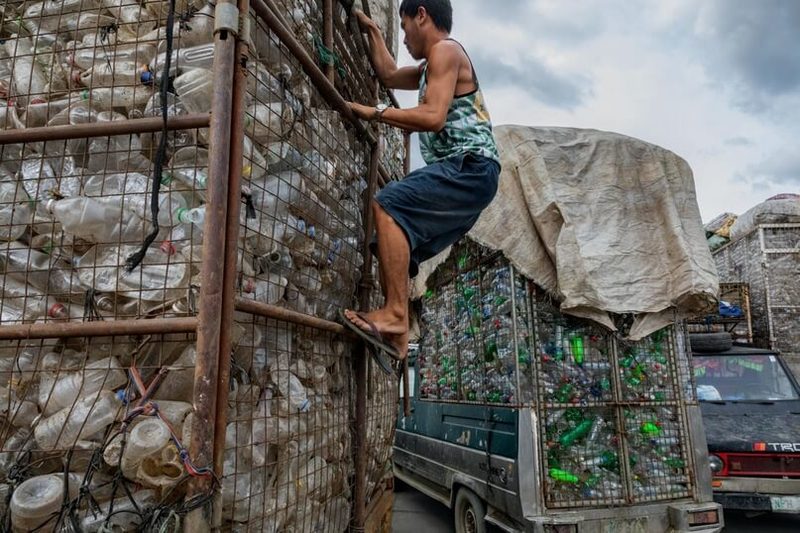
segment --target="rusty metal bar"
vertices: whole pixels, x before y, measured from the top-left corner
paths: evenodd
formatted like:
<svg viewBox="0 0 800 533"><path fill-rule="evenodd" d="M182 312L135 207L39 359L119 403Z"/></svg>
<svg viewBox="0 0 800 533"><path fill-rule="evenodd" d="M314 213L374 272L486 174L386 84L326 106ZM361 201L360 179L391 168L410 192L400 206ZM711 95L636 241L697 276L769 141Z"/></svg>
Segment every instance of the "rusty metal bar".
<svg viewBox="0 0 800 533"><path fill-rule="evenodd" d="M195 464L202 466L213 466L213 446L217 401L217 392L221 330L222 323L224 262L219 260L225 249L228 196L228 174L230 165L234 67L236 39L226 31L220 31L215 36L215 45L213 75L218 82L213 87L212 111L210 127L210 152L205 225L201 271L201 280L197 335L197 349L193 398L194 418L190 444L190 455ZM184 524L184 532L191 533L210 530L212 507L210 503L188 514ZM212 487L210 478L202 478L191 481L188 491L188 498L208 493Z"/></svg>
<svg viewBox="0 0 800 533"><path fill-rule="evenodd" d="M326 102L346 119L353 124L359 134L364 135L371 144L376 144L376 139L374 132L366 127L352 112L346 101L342 97L333 85L319 68L314 60L297 40L291 31L282 23L272 0L251 0L252 7L256 14L262 19L289 51L299 62L315 87Z"/></svg>
<svg viewBox="0 0 800 533"><path fill-rule="evenodd" d="M408 417L411 415L410 396L409 373L408 356L403 361L403 408L404 416Z"/></svg>
<svg viewBox="0 0 800 533"><path fill-rule="evenodd" d="M0 145L97 137L158 132L162 131L164 124L162 117L147 118L71 125L40 127L14 130L0 130ZM167 129L171 131L178 130L205 128L209 127L211 118L209 114L201 113L167 118Z"/></svg>
<svg viewBox="0 0 800 533"><path fill-rule="evenodd" d="M235 310L277 320L291 323L337 334L352 336L348 330L343 326L339 324L272 305L266 304L243 298L237 298L235 302Z"/></svg>
<svg viewBox="0 0 800 533"><path fill-rule="evenodd" d="M247 86L247 66L250 52L248 43L244 38L236 37L234 56L235 63L233 75L230 140L230 156L228 176L227 215L222 289L221 326L219 344L219 357L218 377L216 385L216 417L214 429L213 461L215 472L223 473L227 426L228 402L230 386L232 331L236 293L238 248L239 242L242 178L244 162L245 102ZM215 493L212 525L216 531L222 527L223 517L221 492ZM249 0L238 0L237 6L242 16L249 16Z"/></svg>
<svg viewBox="0 0 800 533"><path fill-rule="evenodd" d="M354 527L356 531L363 530L366 520L366 506L367 470L368 454L366 453L367 405L369 382L369 355L366 349L360 352L360 357L354 357L356 390L355 452ZM374 229L374 219L372 207L372 202L377 188L379 160L379 150L377 144L372 146L369 171L368 187L364 194L364 216L365 242L363 248L365 254L359 300L362 309L367 309L370 301L371 284L367 285L366 280L371 279L373 260L369 245Z"/></svg>
<svg viewBox="0 0 800 533"><path fill-rule="evenodd" d="M327 48L332 50L334 38L333 31L333 20L334 16L333 9L333 0L323 0L323 43ZM333 63L325 66L325 74L328 80L333 84L335 81L335 72Z"/></svg>
<svg viewBox="0 0 800 533"><path fill-rule="evenodd" d="M33 339L94 337L124 335L151 335L173 333L192 333L196 331L198 322L196 318L170 318L81 322L55 322L32 324L9 325L0 327L0 340L18 340Z"/></svg>

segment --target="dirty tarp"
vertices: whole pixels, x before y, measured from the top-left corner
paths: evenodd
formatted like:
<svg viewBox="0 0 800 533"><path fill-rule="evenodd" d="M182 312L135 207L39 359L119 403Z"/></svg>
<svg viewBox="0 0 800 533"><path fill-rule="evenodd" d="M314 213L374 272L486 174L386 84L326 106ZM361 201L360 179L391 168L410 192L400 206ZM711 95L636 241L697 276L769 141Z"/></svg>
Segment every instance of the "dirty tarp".
<svg viewBox="0 0 800 533"><path fill-rule="evenodd" d="M713 306L719 289L716 269L707 245L696 198L692 172L687 162L668 150L623 135L592 130L503 126L495 128L503 166L498 194L468 236L484 246L502 251L519 271L562 301L562 312L592 319L614 330L609 314L635 313L637 317L629 335L637 340L675 320L675 309L681 314L700 314ZM424 264L411 290L415 299L424 292L426 279L449 254L449 249Z"/></svg>

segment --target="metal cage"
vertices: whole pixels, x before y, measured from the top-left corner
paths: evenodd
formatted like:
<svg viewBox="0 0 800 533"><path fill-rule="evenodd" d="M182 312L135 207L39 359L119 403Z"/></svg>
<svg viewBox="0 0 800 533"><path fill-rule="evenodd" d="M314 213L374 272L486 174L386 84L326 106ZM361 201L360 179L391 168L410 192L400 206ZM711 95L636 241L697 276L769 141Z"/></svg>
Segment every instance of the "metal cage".
<svg viewBox="0 0 800 533"><path fill-rule="evenodd" d="M334 320L338 308L370 305L374 290L374 262L365 243L374 230L369 201L379 187L407 171L406 137L357 121L344 101L394 100L372 79L364 40L345 0L47 0L40 2L6 2L0 9L0 268L4 284L0 307L0 486L3 529L48 531L66 527L89 531L111 527L126 530L182 526L187 531L339 531L364 528L370 503L386 490L397 399L397 379L372 372L369 358Z"/></svg>

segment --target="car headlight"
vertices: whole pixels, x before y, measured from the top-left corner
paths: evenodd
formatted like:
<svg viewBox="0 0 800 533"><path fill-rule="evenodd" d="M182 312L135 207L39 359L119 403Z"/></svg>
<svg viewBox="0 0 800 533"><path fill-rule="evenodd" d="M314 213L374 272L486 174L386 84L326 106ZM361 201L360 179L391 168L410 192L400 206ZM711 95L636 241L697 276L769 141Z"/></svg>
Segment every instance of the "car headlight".
<svg viewBox="0 0 800 533"><path fill-rule="evenodd" d="M716 474L722 471L724 467L724 464L722 459L716 455L709 455L709 465L712 473Z"/></svg>

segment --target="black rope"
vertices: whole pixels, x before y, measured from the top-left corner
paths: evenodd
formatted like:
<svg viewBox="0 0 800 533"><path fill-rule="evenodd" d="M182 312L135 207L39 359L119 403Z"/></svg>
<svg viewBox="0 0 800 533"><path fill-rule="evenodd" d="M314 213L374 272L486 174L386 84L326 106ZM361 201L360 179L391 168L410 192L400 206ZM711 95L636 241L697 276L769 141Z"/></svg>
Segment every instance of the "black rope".
<svg viewBox="0 0 800 533"><path fill-rule="evenodd" d="M166 29L166 57L160 83L161 112L163 123L159 145L154 163L154 169L152 181L151 212L153 230L146 238L140 250L128 257L126 261L126 270L129 274L141 263L150 247L155 240L159 232L158 216L159 212L159 194L163 168L166 157L168 138L167 122L168 118L168 97L170 85L170 74L173 45L173 38L176 0L170 0Z"/></svg>
<svg viewBox="0 0 800 533"><path fill-rule="evenodd" d="M84 300L84 304L83 321L102 321L103 319L97 306L96 297L96 290L93 288L89 288L86 292Z"/></svg>

